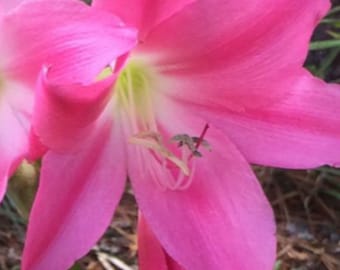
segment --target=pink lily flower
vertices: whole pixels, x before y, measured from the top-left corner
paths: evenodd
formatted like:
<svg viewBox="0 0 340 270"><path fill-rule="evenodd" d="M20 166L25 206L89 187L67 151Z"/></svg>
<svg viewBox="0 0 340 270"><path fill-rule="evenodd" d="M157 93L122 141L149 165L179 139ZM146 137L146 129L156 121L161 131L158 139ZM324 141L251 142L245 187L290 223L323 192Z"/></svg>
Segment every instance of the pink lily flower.
<svg viewBox="0 0 340 270"><path fill-rule="evenodd" d="M175 268L224 270L229 269L272 269L275 259L275 227L272 211L249 165L253 163L290 168L310 168L325 164L339 164L340 129L340 86L325 83L313 77L302 67L313 28L329 8L329 0L303 1L274 0L234 1L210 0L180 0L176 1L152 0L94 0L94 10L109 11L121 18L127 25L138 29L138 44L131 52L111 55L110 36L118 30L93 32L79 25L78 32L91 32L92 37L107 38L107 50L93 51L89 50L87 64L71 61L67 76L59 76L53 64L41 72L37 91L33 121L34 129L41 141L51 150L44 156L39 189L31 215L23 261L23 270L65 270L95 243L105 230L124 189L125 179L129 176L148 231L156 248L162 248L165 253L155 251L155 262L167 256L175 263ZM29 29L39 29L43 25L50 27L74 6L75 1L59 0L57 13L54 1L29 1L17 11L18 16L28 18L34 14L35 20L26 22ZM26 26L18 25L18 33L34 43L35 32L23 31ZM48 40L51 36L42 30L44 39ZM145 258L141 265L149 265ZM76 49L83 50L80 43ZM66 45L73 42L65 39Z"/></svg>

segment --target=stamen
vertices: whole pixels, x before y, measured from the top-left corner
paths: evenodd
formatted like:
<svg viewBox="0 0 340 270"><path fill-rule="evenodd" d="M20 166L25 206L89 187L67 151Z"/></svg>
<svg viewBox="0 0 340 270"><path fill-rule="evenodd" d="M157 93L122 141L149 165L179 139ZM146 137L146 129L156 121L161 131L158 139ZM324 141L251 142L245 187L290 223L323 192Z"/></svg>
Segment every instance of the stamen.
<svg viewBox="0 0 340 270"><path fill-rule="evenodd" d="M185 162L174 155L171 151L167 149L163 142L161 137L158 133L150 131L145 131L147 132L141 132L131 137L130 137L129 141L130 143L140 145L152 150L161 155L161 157L165 158L165 159L170 161L176 165L182 172L185 176L189 176L190 174L190 170Z"/></svg>
<svg viewBox="0 0 340 270"><path fill-rule="evenodd" d="M192 183L194 174L196 169L195 162L194 162L192 166L191 173L188 177L187 177L182 174L179 175L176 181L177 184L171 189L174 190L184 190L188 188Z"/></svg>
<svg viewBox="0 0 340 270"><path fill-rule="evenodd" d="M191 185L193 178L195 170L195 162L192 162L191 171L189 176L184 175L180 170L179 172L175 182L175 185L171 186L170 190L184 190L188 188ZM188 151L185 150L185 148L182 148L182 158L187 164L188 156Z"/></svg>

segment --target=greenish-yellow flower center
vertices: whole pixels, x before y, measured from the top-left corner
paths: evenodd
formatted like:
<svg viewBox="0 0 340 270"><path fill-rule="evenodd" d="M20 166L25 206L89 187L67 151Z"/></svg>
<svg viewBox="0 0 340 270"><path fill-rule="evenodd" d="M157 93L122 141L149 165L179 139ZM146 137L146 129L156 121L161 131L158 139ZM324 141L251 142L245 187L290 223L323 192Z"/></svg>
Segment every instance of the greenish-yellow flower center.
<svg viewBox="0 0 340 270"><path fill-rule="evenodd" d="M154 105L156 96L157 82L157 76L150 66L137 59L131 59L126 65L119 75L114 88L115 105L118 110L124 111L124 113L130 120L130 125L132 129L132 133L136 134L142 131L157 131L157 127L155 119Z"/></svg>
<svg viewBox="0 0 340 270"><path fill-rule="evenodd" d="M140 63L136 63L132 62L127 65L123 70L119 76L116 84L116 88L123 99L127 99L132 98L139 100L143 99L143 96L147 95L150 87L150 74L148 74L147 69Z"/></svg>

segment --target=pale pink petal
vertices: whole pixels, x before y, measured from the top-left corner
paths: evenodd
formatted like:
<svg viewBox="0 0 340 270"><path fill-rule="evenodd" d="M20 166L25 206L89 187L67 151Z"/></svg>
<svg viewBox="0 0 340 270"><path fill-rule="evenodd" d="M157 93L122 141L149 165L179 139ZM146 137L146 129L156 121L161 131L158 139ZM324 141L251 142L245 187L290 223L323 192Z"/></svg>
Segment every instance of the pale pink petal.
<svg viewBox="0 0 340 270"><path fill-rule="evenodd" d="M204 270L208 269L221 270L229 269L256 270L272 270L275 259L275 228L273 214L269 204L265 197L257 180L246 161L227 138L211 127L208 132L206 137L212 148L211 152L203 151L203 157L197 159L191 186L184 190L176 190L162 189L157 183L172 180L169 173L150 152L142 147L132 145L129 149L129 172L139 206L148 224L166 251L180 264L186 269ZM171 124L167 126L172 131L195 135L201 133L201 125L195 124L195 129L191 130L183 126L176 125L181 121L173 116ZM186 124L192 125L193 121Z"/></svg>
<svg viewBox="0 0 340 270"><path fill-rule="evenodd" d="M8 179L25 156L28 150L28 136L29 132L30 110L32 109L33 97L30 91L20 84L13 82L8 82L0 88L0 166L0 202L5 192Z"/></svg>
<svg viewBox="0 0 340 270"><path fill-rule="evenodd" d="M95 10L78 0L60 0L56 1L44 0L28 0L12 13L4 21L2 30L6 32L8 42L11 49L11 58L7 60L7 73L33 82L44 63L48 67L53 64L54 76L67 81L89 82L95 79L105 66L111 64L116 58L129 51L136 44L136 31L123 25L120 19L105 11Z"/></svg>
<svg viewBox="0 0 340 270"><path fill-rule="evenodd" d="M37 92L35 96L35 105L33 117L33 128L38 137L43 144L55 150L65 150L80 144L81 145L84 138L86 138L95 130L96 120L104 110L111 97L111 89L116 75L113 75L103 80L86 85L80 84L59 84L49 79L49 74L46 68L42 70L38 83Z"/></svg>
<svg viewBox="0 0 340 270"><path fill-rule="evenodd" d="M118 132L111 130L111 126L108 122L107 125L98 130L97 134L86 141L80 151L72 154L59 154L50 152L44 157L40 180L39 188L29 220L29 224L22 265L22 270L63 270L67 269L90 249L104 232L111 220L115 208L123 191L126 178L125 150L121 143L122 137Z"/></svg>
<svg viewBox="0 0 340 270"><path fill-rule="evenodd" d="M127 25L135 27L139 29L139 34L141 38L144 38L147 33L151 30L158 24L164 20L172 16L178 12L184 7L195 0L127 0L93 0L92 3L93 6L109 11L123 19L123 20Z"/></svg>

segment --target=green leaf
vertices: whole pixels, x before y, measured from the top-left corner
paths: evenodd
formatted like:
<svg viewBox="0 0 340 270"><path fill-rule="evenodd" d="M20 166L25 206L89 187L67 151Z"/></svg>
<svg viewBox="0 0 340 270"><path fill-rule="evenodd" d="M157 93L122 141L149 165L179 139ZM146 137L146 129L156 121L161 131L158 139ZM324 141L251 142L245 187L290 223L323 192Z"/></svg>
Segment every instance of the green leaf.
<svg viewBox="0 0 340 270"><path fill-rule="evenodd" d="M311 43L309 49L312 50L320 50L334 48L340 47L340 40L325 40L323 41L315 41Z"/></svg>
<svg viewBox="0 0 340 270"><path fill-rule="evenodd" d="M283 261L279 260L277 261L276 262L274 268L274 270L280 270L282 262Z"/></svg>
<svg viewBox="0 0 340 270"><path fill-rule="evenodd" d="M334 7L333 9L331 9L327 15L328 16L332 15L336 13L340 12L340 6L338 6Z"/></svg>
<svg viewBox="0 0 340 270"><path fill-rule="evenodd" d="M77 263L76 263L68 270L82 270L81 266Z"/></svg>

